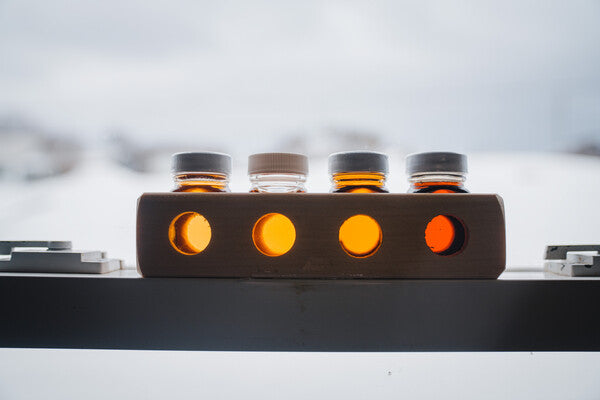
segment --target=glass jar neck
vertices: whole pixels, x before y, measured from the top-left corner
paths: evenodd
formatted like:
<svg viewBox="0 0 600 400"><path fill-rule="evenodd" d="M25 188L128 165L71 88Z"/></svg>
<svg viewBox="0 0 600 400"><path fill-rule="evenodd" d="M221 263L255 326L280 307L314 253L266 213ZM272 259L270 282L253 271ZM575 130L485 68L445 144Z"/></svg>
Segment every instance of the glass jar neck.
<svg viewBox="0 0 600 400"><path fill-rule="evenodd" d="M384 193L388 191L385 185L386 178L386 174L381 172L345 172L341 173L334 173L332 176L332 192L372 193L382 192Z"/></svg>
<svg viewBox="0 0 600 400"><path fill-rule="evenodd" d="M229 192L228 182L229 184L229 176L226 174L207 172L192 172L188 173L183 173L173 175L175 186L174 192Z"/></svg>
<svg viewBox="0 0 600 400"><path fill-rule="evenodd" d="M302 193L306 192L305 184L306 180L306 175L302 174L276 173L261 173L259 174L250 174L249 176L251 184L250 192L257 193Z"/></svg>
<svg viewBox="0 0 600 400"><path fill-rule="evenodd" d="M464 186L464 182L466 179L466 175L438 172L440 173L416 174L410 176L409 181L411 185L409 192L420 192L443 193L467 192Z"/></svg>

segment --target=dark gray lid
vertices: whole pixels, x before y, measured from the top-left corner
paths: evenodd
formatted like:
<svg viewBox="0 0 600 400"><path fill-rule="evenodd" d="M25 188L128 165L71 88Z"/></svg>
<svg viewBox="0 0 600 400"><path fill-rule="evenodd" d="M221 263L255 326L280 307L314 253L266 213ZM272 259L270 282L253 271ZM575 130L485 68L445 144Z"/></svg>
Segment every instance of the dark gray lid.
<svg viewBox="0 0 600 400"><path fill-rule="evenodd" d="M328 166L329 174L348 172L378 172L386 174L388 173L388 156L382 153L370 151L349 151L347 152L340 152L329 155L328 162Z"/></svg>
<svg viewBox="0 0 600 400"><path fill-rule="evenodd" d="M406 171L408 175L423 173L441 172L457 174L465 174L468 172L467 165L467 156L463 154L451 152L426 152L424 153L419 153L411 154L406 157Z"/></svg>
<svg viewBox="0 0 600 400"><path fill-rule="evenodd" d="M173 154L171 170L174 173L209 172L230 175L232 167L232 160L230 155L216 152L184 152Z"/></svg>

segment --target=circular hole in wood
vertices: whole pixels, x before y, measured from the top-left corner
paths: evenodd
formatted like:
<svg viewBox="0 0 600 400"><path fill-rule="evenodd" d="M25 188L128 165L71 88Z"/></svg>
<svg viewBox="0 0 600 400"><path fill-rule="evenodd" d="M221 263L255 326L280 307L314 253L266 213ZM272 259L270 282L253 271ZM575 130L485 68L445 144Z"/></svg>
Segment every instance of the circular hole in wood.
<svg viewBox="0 0 600 400"><path fill-rule="evenodd" d="M276 213L269 213L261 217L255 224L253 228L252 235L253 241L257 249L263 254L272 257L280 256L288 252L294 245L296 237L296 231L294 225L289 218L282 214Z"/></svg>
<svg viewBox="0 0 600 400"><path fill-rule="evenodd" d="M459 252L464 248L466 240L466 229L464 225L458 218L448 215L438 215L431 219L425 230L425 240L428 247L436 254L445 256L455 254Z"/></svg>
<svg viewBox="0 0 600 400"><path fill-rule="evenodd" d="M376 220L368 215L358 214L346 219L341 226L339 230L339 241L342 248L348 255L357 258L365 258L374 255L382 244L382 231Z"/></svg>
<svg viewBox="0 0 600 400"><path fill-rule="evenodd" d="M185 255L194 255L199 253L206 249L211 239L211 228L207 219L203 216L195 212L184 212L175 217L170 224L168 232L169 241L175 250Z"/></svg>

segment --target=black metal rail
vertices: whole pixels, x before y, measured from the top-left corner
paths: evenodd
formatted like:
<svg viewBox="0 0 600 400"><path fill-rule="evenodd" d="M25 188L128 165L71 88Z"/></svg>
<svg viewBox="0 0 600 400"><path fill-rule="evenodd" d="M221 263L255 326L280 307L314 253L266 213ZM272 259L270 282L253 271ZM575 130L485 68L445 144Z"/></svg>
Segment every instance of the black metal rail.
<svg viewBox="0 0 600 400"><path fill-rule="evenodd" d="M270 280L150 278L146 279L0 276L0 347L110 349L219 350L244 351L576 351L600 351L600 317L596 308L600 301L600 280Z"/></svg>

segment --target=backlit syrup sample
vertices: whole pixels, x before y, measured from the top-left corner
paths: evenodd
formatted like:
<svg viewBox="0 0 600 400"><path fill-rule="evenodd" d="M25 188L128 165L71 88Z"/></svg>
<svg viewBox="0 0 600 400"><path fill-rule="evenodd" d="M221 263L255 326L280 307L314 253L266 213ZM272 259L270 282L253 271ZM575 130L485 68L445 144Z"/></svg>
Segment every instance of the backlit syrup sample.
<svg viewBox="0 0 600 400"><path fill-rule="evenodd" d="M462 182L450 181L437 181L429 182L425 181L419 182L413 182L410 191L412 193L469 193L464 187Z"/></svg>
<svg viewBox="0 0 600 400"><path fill-rule="evenodd" d="M389 193L385 186L385 174L377 172L350 172L348 173L337 173L333 174L333 193Z"/></svg>
<svg viewBox="0 0 600 400"><path fill-rule="evenodd" d="M175 250L185 255L194 255L204 251L210 242L212 234L210 225L207 219L203 216L195 212L184 212L175 217L170 224L168 232L169 241Z"/></svg>
<svg viewBox="0 0 600 400"><path fill-rule="evenodd" d="M228 192L228 182L225 175L219 174L206 174L208 173L200 174L190 173L188 174L182 174L175 176L176 187L173 192L207 193L214 192Z"/></svg>
<svg viewBox="0 0 600 400"><path fill-rule="evenodd" d="M339 230L339 241L342 248L348 255L357 258L365 258L374 255L381 245L383 237L382 231L376 220L368 215L358 214L346 219L341 226Z"/></svg>
<svg viewBox="0 0 600 400"><path fill-rule="evenodd" d="M291 250L295 242L296 236L296 231L294 225L289 218L282 214L276 213L269 213L261 217L255 224L252 233L253 242L258 250L263 254L272 257L280 256Z"/></svg>
<svg viewBox="0 0 600 400"><path fill-rule="evenodd" d="M439 255L452 255L457 253L463 249L466 241L466 229L463 223L455 217L447 215L438 215L431 219L425 230L425 240L428 247L435 253Z"/></svg>

